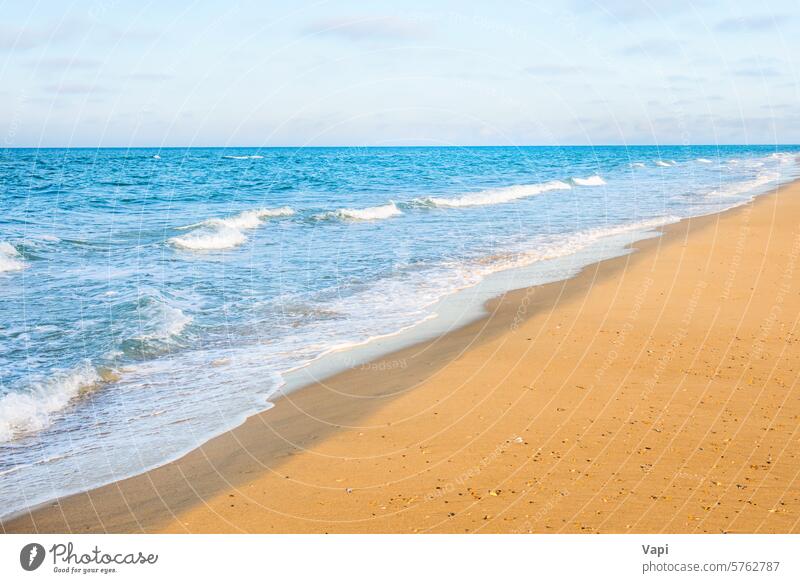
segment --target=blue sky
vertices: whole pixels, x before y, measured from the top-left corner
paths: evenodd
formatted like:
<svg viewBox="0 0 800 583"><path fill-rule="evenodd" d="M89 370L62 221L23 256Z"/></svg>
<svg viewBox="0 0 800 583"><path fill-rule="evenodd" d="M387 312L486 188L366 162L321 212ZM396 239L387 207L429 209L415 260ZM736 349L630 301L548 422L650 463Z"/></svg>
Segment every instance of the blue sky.
<svg viewBox="0 0 800 583"><path fill-rule="evenodd" d="M797 61L800 56L800 8L795 1L682 1L595 0L475 2L302 2L135 2L87 0L0 3L0 133L4 147L55 146L372 145L800 143L800 108Z"/></svg>

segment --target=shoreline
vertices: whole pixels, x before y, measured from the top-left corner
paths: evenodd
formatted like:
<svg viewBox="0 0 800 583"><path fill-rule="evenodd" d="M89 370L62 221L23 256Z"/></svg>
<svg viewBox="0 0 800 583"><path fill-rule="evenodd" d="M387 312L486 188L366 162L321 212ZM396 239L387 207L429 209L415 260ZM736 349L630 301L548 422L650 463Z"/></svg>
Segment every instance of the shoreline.
<svg viewBox="0 0 800 583"><path fill-rule="evenodd" d="M763 213L800 191L800 183L793 181L742 206L660 227L663 236L634 242L626 255L593 263L568 279L509 292L487 303L487 314L442 336L409 346L274 399L272 408L252 416L236 428L214 438L179 459L124 480L44 504L2 521L4 532L324 532L503 531L541 531L536 524L554 519L560 497L576 503L585 493L579 488L550 488L555 484L533 475L525 489L535 490L541 480L550 493L511 521L495 521L496 512L464 518L460 510L452 516L441 507L459 507L458 495L474 504L504 502L505 487L462 487L490 478L499 459L534 444L523 425L507 422L507 413L529 399L542 408L559 395L538 402L535 389L523 388L502 396L512 374L528 366L527 358L546 368L566 357L556 349L538 345L547 337L552 344L560 344L548 326L560 318L568 336L576 328L563 304L577 303L582 309L599 284L614 290L616 281L661 258L663 249L675 252L729 223ZM626 379L623 350L603 339L592 364L594 377ZM640 325L659 300L652 299L653 284L647 278L637 281L641 297L622 309ZM683 315L691 313L686 328L712 307L702 297L717 282L706 276L704 286L689 288ZM476 438L473 429L463 445L448 434L467 417L479 421L496 417ZM678 357L679 347L667 345L660 354L672 354L658 373L649 372L654 385L642 389L649 398ZM430 480L428 476L459 457L471 459L465 467L478 472L450 471L450 481ZM575 352L581 359L561 363L562 386L590 357L588 348ZM624 525L611 528L542 530L546 532L625 532ZM361 498L392 490L392 502L373 505ZM736 275L746 269L740 257L725 301L733 298ZM669 280L669 271L686 263L658 264L662 279ZM324 501L324 509L304 513L303 504ZM406 508L437 506L419 518ZM484 391L475 390L473 380L491 376ZM634 334L626 327L616 330L617 342ZM732 248L741 256L749 254L734 236ZM695 490L706 483L705 477L694 471ZM402 525L388 527L390 516L403 516ZM555 422L544 435L548 439L563 426ZM398 496L405 501L401 509L388 510ZM633 285L617 283L615 297ZM547 417L556 418L569 408L559 407ZM484 435L500 430L507 438L488 437ZM387 481L388 472L407 476ZM391 489L414 490L414 494L396 493ZM517 357L505 363L505 350ZM595 344L600 330L587 337ZM778 507L773 518L786 518ZM628 470L627 465L618 465L617 474ZM695 334L687 331L679 344ZM535 513L551 507L540 519ZM409 484L412 476L423 486ZM350 467L344 476L339 464ZM593 396L599 406L607 401ZM797 522L786 532L798 531ZM414 395L421 388L428 396ZM371 509L365 515L361 502ZM486 367L491 360L502 364Z"/></svg>
<svg viewBox="0 0 800 583"><path fill-rule="evenodd" d="M623 256L632 252L634 243L661 236L660 228L673 222L654 224L655 220L614 234L607 235L567 255L559 255L490 273L480 282L446 294L433 305L437 315L391 333L373 337L366 341L343 348L333 349L300 366L280 373L284 380L280 393L285 394L319 383L324 384L328 378L351 369L374 369L385 370L405 366L405 362L386 365L384 356L439 338L443 335L489 316L488 305L507 293L567 280L594 263ZM265 407L244 412L228 423L227 427L203 437L194 445L153 465L127 473L110 482L104 482L79 490L67 490L0 517L0 525L57 500L84 493L143 474L179 460L207 442L240 426L253 416L265 413L274 407L271 394L265 398Z"/></svg>

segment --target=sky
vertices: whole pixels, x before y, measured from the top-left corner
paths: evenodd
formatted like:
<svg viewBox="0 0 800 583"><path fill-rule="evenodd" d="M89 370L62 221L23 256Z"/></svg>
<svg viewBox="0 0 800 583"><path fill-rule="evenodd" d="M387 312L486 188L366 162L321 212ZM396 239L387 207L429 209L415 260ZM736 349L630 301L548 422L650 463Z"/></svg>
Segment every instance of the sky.
<svg viewBox="0 0 800 583"><path fill-rule="evenodd" d="M210 2L84 1L0 1L0 147L281 146L708 144L800 144L800 85L797 78L800 53L800 7L796 1L690 0L437 1L309 2L231 0Z"/></svg>

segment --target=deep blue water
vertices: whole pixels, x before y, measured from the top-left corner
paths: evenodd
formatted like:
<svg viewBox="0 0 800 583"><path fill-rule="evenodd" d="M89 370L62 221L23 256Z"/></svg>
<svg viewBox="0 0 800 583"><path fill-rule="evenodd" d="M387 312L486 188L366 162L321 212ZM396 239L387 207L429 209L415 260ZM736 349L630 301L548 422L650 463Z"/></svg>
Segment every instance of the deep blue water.
<svg viewBox="0 0 800 583"><path fill-rule="evenodd" d="M408 148L7 150L0 152L0 516L60 494L107 482L165 461L236 423L244 415L263 408L287 372L329 351L399 331L436 315L436 301L497 271L571 254L608 235L654 226L735 206L798 174L797 147Z"/></svg>

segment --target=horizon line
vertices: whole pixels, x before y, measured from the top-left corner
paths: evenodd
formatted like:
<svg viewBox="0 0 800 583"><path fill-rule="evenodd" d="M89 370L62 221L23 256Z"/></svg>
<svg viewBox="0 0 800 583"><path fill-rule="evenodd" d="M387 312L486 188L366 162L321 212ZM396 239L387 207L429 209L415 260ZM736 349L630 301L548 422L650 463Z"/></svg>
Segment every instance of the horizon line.
<svg viewBox="0 0 800 583"><path fill-rule="evenodd" d="M427 148L554 148L562 147L567 148L639 148L643 147L660 148L722 147L737 146L758 147L763 146L786 147L800 147L800 142L772 143L743 143L731 142L727 143L657 144L616 144L612 143L591 145L583 144L540 144L506 145L494 144L472 145L318 145L272 145L268 146L228 145L215 145L131 146L4 146L1 150L46 150L51 149L74 150L102 150L106 149L127 150L147 149L151 150L188 149L260 149L264 150L277 149L339 149L350 148L354 149Z"/></svg>

